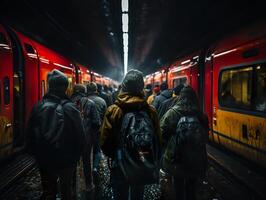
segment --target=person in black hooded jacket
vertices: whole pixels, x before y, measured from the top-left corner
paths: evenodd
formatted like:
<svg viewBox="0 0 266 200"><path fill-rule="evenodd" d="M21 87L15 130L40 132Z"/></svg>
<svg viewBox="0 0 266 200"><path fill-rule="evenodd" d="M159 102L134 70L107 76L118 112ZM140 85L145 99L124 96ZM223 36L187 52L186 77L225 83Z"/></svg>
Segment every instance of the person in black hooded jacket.
<svg viewBox="0 0 266 200"><path fill-rule="evenodd" d="M101 122L99 114L97 110L96 104L86 96L86 88L85 86L80 84L76 84L73 88L73 93L71 98L73 102L74 102L81 113L84 128L85 132L85 139L84 148L82 156L84 174L85 178L86 185L86 189L89 193L93 188L94 190L94 181L92 175L92 163L95 164L95 162L92 162L92 158L91 158L93 147L98 144L95 143L97 143L94 138L95 136L93 135L98 134ZM97 164L98 166L98 161Z"/></svg>
<svg viewBox="0 0 266 200"><path fill-rule="evenodd" d="M155 108L157 111L157 113L160 109L160 107L164 101L172 97L172 90L168 89L168 84L165 82L163 82L160 86L160 91L161 89L160 95L159 95L155 97L153 102L152 104Z"/></svg>
<svg viewBox="0 0 266 200"><path fill-rule="evenodd" d="M196 94L192 87L186 85L181 91L178 99L174 106L165 113L160 121L160 125L162 134L165 151L162 161L162 166L163 170L175 177L174 178L174 184L176 191L176 199L195 200L197 195L195 193L196 189L196 184L198 179L204 177L206 172L207 166L207 157L205 144L206 144L208 137L208 119L206 115L200 110L198 99ZM169 158L171 158L171 149L167 147L169 147L169 143L173 135L177 134L177 125L180 119L185 116L193 116L198 119L206 134L202 135L202 138L204 142L204 154L200 164L205 167L201 174L194 174L192 170L185 168L184 158L182 158L177 162L172 161L174 160L169 161ZM179 152L181 156L184 150L182 147L182 142L179 141L175 143L175 147L179 148ZM194 144L200 144L190 140L193 137L188 137L184 142L190 142ZM185 173L175 175L174 172L176 168ZM190 148L190 153L186 156L195 154L195 148ZM199 162L194 164L198 167ZM174 164L171 163L174 162Z"/></svg>
<svg viewBox="0 0 266 200"><path fill-rule="evenodd" d="M62 195L62 199L73 199L72 186L72 182L76 166L82 152L82 148L84 139L84 131L82 122L79 111L76 107L65 94L68 87L68 80L66 75L58 70L53 70L47 75L48 87L48 93L44 96L42 100L35 105L30 115L27 126L26 145L27 151L34 156L37 162L40 172L43 190L42 199L56 199L57 189L57 179L60 178L60 186Z"/></svg>

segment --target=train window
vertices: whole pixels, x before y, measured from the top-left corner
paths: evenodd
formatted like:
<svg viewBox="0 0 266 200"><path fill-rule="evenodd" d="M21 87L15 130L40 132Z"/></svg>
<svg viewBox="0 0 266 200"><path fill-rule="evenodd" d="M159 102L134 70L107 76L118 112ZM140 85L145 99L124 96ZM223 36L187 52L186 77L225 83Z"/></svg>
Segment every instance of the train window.
<svg viewBox="0 0 266 200"><path fill-rule="evenodd" d="M173 80L173 86L176 87L181 84L182 84L186 85L187 83L187 77L181 77L183 78L178 78Z"/></svg>
<svg viewBox="0 0 266 200"><path fill-rule="evenodd" d="M4 93L4 104L7 105L10 103L10 82L8 77L4 77L3 81Z"/></svg>
<svg viewBox="0 0 266 200"><path fill-rule="evenodd" d="M2 44L7 45L8 45L8 42L4 34L0 32L0 44L4 45Z"/></svg>
<svg viewBox="0 0 266 200"><path fill-rule="evenodd" d="M266 64L260 64L262 65L257 65L255 68L256 75L255 94L256 94L255 101L255 110L257 111L266 112Z"/></svg>
<svg viewBox="0 0 266 200"><path fill-rule="evenodd" d="M220 104L223 106L234 108L242 108L250 110L251 108L251 102L252 76L253 68L251 67L244 67L246 68L236 69L230 69L222 71L221 75L220 84Z"/></svg>
<svg viewBox="0 0 266 200"><path fill-rule="evenodd" d="M25 43L24 45L25 45L26 52L31 54L35 54L35 51L33 47L29 44Z"/></svg>

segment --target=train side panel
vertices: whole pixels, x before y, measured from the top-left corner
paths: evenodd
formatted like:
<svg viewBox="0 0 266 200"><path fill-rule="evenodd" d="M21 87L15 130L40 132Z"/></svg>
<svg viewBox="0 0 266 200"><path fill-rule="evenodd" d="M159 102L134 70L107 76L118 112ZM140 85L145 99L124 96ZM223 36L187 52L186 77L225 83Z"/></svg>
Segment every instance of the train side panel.
<svg viewBox="0 0 266 200"><path fill-rule="evenodd" d="M11 153L13 145L13 108L12 110L13 104L13 57L12 46L11 41L8 35L3 26L0 25L0 158L6 157L7 155Z"/></svg>
<svg viewBox="0 0 266 200"><path fill-rule="evenodd" d="M233 48L223 49L217 49L213 54L213 118L212 122L213 128L213 137L214 141L251 160L262 166L266 167L266 96L266 33L265 36L259 38L244 42L239 46L234 46Z"/></svg>

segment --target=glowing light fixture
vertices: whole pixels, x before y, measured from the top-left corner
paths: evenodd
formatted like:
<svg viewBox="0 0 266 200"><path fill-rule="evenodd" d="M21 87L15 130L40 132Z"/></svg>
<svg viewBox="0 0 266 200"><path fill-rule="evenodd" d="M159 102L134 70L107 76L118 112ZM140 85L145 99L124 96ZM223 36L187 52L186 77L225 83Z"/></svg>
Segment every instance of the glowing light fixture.
<svg viewBox="0 0 266 200"><path fill-rule="evenodd" d="M121 4L122 10L122 12L128 12L128 0L122 0Z"/></svg>
<svg viewBox="0 0 266 200"><path fill-rule="evenodd" d="M128 0L121 0L122 14L122 26L123 38L123 42L124 64L124 76L127 72L128 68L128 32L129 26L128 28L129 23L129 19L128 12L129 7Z"/></svg>

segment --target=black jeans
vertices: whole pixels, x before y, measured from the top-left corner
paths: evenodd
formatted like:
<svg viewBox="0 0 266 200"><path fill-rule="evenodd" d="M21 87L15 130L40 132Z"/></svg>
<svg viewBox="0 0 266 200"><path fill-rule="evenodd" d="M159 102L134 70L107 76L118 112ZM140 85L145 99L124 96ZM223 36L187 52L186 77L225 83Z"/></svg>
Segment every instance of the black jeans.
<svg viewBox="0 0 266 200"><path fill-rule="evenodd" d="M196 200L196 188L197 178L174 178L174 184L176 191L176 199L179 200Z"/></svg>
<svg viewBox="0 0 266 200"><path fill-rule="evenodd" d="M125 179L121 171L118 167L111 169L111 176L110 178L111 184L113 191L114 196L114 200L128 200L130 197L130 200L143 200L144 189L144 185L129 185Z"/></svg>

